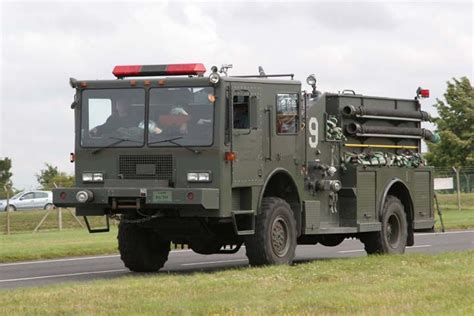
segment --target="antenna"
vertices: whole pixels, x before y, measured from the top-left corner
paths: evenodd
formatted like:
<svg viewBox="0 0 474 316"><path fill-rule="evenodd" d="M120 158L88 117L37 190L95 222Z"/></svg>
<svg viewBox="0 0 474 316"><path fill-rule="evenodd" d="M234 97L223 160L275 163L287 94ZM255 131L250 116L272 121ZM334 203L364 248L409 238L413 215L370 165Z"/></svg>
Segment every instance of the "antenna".
<svg viewBox="0 0 474 316"><path fill-rule="evenodd" d="M223 64L221 67L219 72L225 74L223 75L228 76L228 70L234 67L233 66L232 64Z"/></svg>

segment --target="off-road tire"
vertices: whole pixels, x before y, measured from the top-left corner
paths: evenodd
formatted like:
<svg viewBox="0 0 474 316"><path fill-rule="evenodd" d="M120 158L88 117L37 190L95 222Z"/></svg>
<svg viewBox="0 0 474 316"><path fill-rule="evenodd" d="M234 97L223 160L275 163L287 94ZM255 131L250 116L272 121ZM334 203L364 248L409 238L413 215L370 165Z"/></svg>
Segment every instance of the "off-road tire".
<svg viewBox="0 0 474 316"><path fill-rule="evenodd" d="M363 236L361 240L364 244L366 252L369 254L400 254L404 253L407 244L408 228L404 207L400 200L394 196L388 195L385 201L382 212L382 227L381 231L368 233Z"/></svg>
<svg viewBox="0 0 474 316"><path fill-rule="evenodd" d="M248 258L250 265L255 266L278 264L291 264L294 258L297 238L296 225L296 221L293 213L288 203L284 199L273 197L268 197L262 199L261 213L256 217L255 228L255 234L245 238L246 254Z"/></svg>
<svg viewBox="0 0 474 316"><path fill-rule="evenodd" d="M170 241L164 240L154 231L150 229L141 227L139 225L120 222L118 233L118 245L122 260L127 268L135 272L154 272L159 270L165 263L167 261L170 250Z"/></svg>

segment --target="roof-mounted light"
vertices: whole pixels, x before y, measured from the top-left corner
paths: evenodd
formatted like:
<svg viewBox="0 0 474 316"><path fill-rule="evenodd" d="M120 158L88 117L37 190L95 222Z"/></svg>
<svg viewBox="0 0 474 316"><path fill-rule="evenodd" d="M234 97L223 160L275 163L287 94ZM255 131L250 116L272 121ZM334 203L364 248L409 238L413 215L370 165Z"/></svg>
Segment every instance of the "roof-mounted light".
<svg viewBox="0 0 474 316"><path fill-rule="evenodd" d="M189 64L179 64L157 65L129 65L115 66L113 72L114 75L118 78L130 77L147 76L163 76L167 75L171 76L178 75L203 75L206 71L205 66L201 63L193 63Z"/></svg>
<svg viewBox="0 0 474 316"><path fill-rule="evenodd" d="M417 90L417 98L419 97L424 98L428 98L430 96L430 92L429 89L425 89L420 87Z"/></svg>

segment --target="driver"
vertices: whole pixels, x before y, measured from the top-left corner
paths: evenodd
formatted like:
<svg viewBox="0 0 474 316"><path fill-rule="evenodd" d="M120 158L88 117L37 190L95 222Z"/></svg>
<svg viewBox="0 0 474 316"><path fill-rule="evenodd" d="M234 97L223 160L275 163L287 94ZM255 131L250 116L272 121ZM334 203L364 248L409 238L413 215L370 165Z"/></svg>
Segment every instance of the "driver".
<svg viewBox="0 0 474 316"><path fill-rule="evenodd" d="M115 109L112 113L107 119L104 124L94 127L90 132L91 136L100 136L104 134L108 134L116 132L119 128L127 128L136 127L138 124L138 120L131 115L131 106L126 100L122 99L118 99L115 104Z"/></svg>

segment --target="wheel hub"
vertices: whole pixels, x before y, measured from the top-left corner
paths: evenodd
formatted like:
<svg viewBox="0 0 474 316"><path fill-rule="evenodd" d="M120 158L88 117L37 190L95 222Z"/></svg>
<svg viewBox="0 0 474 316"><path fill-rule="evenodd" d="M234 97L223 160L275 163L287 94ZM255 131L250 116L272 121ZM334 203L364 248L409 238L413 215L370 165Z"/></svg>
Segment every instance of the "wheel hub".
<svg viewBox="0 0 474 316"><path fill-rule="evenodd" d="M400 242L401 234L401 223L399 218L396 214L392 214L389 218L388 220L386 234L387 240L391 247L393 248L397 248Z"/></svg>
<svg viewBox="0 0 474 316"><path fill-rule="evenodd" d="M289 234L288 225L286 221L282 216L279 216L274 219L272 226L271 237L272 248L274 252L277 256L281 257L285 256L288 251L289 247Z"/></svg>

